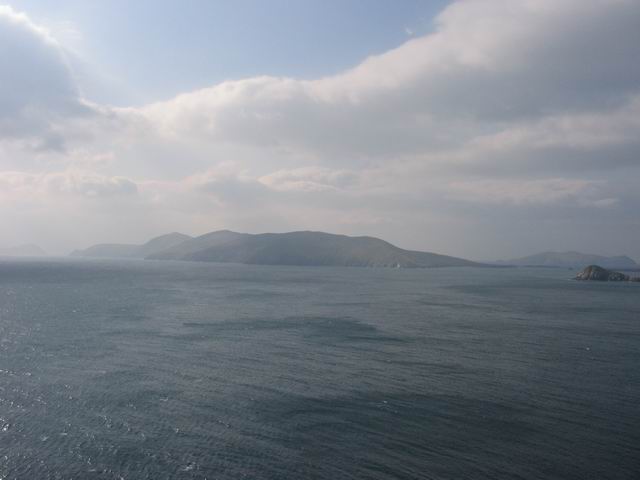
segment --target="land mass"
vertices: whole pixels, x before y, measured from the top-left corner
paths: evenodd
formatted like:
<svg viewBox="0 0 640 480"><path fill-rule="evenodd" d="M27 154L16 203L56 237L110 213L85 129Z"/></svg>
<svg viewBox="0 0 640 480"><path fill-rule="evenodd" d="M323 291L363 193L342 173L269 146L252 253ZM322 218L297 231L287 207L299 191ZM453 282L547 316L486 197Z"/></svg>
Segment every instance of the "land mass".
<svg viewBox="0 0 640 480"><path fill-rule="evenodd" d="M73 256L82 257L121 258L142 258L152 260L175 260L232 263L272 265L326 266L418 268L464 266L488 266L483 264L455 257L426 252L415 251L402 249L378 238L365 236L355 237L319 232L306 231L283 233L250 234L221 230L193 238L186 235L176 233L153 239L143 245L109 244L96 245L84 250L72 252Z"/></svg>
<svg viewBox="0 0 640 480"><path fill-rule="evenodd" d="M634 260L627 256L615 256L609 257L591 254L586 254L573 251L567 252L546 252L515 259L499 261L494 263L502 265L529 267L551 267L574 268L581 268L587 265L595 265L611 269L636 269L640 267Z"/></svg>
<svg viewBox="0 0 640 480"><path fill-rule="evenodd" d="M575 278L576 280L587 281L602 281L625 282L627 281L640 282L640 277L631 277L623 273L609 270L597 265L590 265L580 272Z"/></svg>
<svg viewBox="0 0 640 480"><path fill-rule="evenodd" d="M75 250L70 255L76 257L105 258L135 258L142 259L175 246L193 238L191 236L175 232L154 238L142 245L128 244L101 244L95 245L83 250Z"/></svg>

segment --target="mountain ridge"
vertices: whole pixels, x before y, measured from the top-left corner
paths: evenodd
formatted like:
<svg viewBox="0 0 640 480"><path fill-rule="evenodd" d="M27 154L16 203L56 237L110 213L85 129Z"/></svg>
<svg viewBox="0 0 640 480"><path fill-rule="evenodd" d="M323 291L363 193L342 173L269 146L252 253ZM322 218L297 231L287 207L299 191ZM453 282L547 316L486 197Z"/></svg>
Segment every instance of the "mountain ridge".
<svg viewBox="0 0 640 480"><path fill-rule="evenodd" d="M99 256L103 258L114 254L120 258L144 258L148 260L176 260L210 262L275 265L332 266L418 268L461 266L489 266L461 258L427 252L405 250L379 238L367 236L359 236L355 237L315 231L299 231L283 233L273 233L251 234L235 232L228 230L219 230L196 237L187 236L164 249L154 249L142 256L142 246L103 244L93 246L81 251L73 252L74 256ZM159 244L158 239L163 237L156 237L145 244Z"/></svg>
<svg viewBox="0 0 640 480"><path fill-rule="evenodd" d="M171 233L155 237L141 245L131 244L106 243L102 244L96 244L85 249L72 251L70 256L77 257L104 258L132 258L143 259L148 256L176 245L193 237L177 232Z"/></svg>
<svg viewBox="0 0 640 480"><path fill-rule="evenodd" d="M574 268L581 268L587 265L599 265L606 268L631 269L640 267L633 259L625 255L611 256L605 256L593 254L587 254L575 251L557 252L551 251L547 251L523 257L507 260L501 260L492 263L500 265L512 266L549 267Z"/></svg>

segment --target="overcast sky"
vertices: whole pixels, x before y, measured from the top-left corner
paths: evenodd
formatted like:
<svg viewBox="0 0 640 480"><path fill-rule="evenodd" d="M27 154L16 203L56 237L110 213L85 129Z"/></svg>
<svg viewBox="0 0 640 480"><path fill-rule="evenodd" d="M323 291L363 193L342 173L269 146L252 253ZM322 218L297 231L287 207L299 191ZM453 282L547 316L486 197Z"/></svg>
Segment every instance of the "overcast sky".
<svg viewBox="0 0 640 480"><path fill-rule="evenodd" d="M33 242L56 254L99 242L139 242L173 230L195 235L222 228L248 232L314 230L379 236L400 246L484 260L519 256L546 250L574 250L603 254L628 254L640 261L640 2L636 0L492 0L433 1L359 0L136 1L22 0L0 9L0 247Z"/></svg>

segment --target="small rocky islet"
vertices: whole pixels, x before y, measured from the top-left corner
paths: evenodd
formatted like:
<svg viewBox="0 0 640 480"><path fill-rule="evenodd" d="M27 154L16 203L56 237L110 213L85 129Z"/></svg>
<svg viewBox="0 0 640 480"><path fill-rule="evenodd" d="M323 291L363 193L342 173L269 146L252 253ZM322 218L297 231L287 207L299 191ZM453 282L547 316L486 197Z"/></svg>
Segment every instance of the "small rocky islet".
<svg viewBox="0 0 640 480"><path fill-rule="evenodd" d="M640 282L640 277L632 277L620 272L608 270L597 265L590 265L583 269L575 278L575 280L584 281L593 281L626 282Z"/></svg>

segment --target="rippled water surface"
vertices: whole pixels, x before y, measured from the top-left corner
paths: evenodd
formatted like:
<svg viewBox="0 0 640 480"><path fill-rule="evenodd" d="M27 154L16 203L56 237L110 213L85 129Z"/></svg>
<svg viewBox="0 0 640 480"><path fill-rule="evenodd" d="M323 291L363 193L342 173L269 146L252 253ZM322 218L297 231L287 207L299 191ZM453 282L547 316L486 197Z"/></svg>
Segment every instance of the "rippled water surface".
<svg viewBox="0 0 640 480"><path fill-rule="evenodd" d="M494 479L634 479L640 476L640 284L579 283L568 280L575 272L543 269L441 269L427 270L271 267L155 262L1 260L0 265L0 479Z"/></svg>

